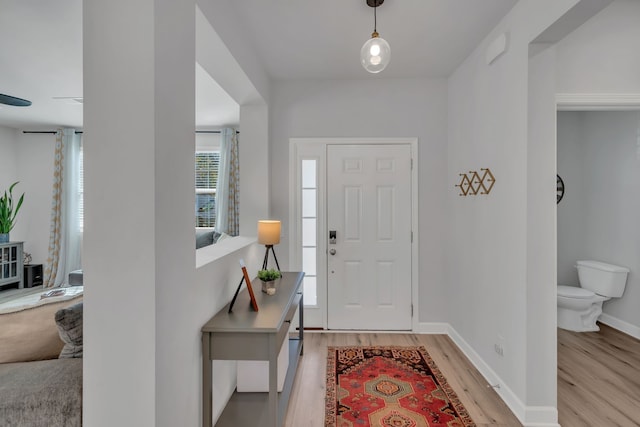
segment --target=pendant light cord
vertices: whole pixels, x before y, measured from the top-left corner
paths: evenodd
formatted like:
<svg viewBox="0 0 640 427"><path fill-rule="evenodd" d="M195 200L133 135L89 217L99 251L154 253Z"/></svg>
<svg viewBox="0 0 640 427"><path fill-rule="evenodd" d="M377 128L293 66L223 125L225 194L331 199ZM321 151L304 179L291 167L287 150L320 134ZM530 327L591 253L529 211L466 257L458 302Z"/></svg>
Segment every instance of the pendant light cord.
<svg viewBox="0 0 640 427"><path fill-rule="evenodd" d="M377 0L376 1L374 9L374 33L377 33L377 15L376 13L378 5Z"/></svg>

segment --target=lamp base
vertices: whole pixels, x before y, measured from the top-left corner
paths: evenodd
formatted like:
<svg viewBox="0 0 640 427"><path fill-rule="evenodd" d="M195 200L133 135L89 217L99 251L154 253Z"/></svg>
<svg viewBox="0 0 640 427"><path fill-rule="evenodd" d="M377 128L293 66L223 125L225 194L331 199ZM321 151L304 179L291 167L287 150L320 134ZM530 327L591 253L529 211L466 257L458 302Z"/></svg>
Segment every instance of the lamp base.
<svg viewBox="0 0 640 427"><path fill-rule="evenodd" d="M273 248L273 245L265 245L266 249L265 254L263 261L262 270L266 270L267 268L268 262L269 250L271 250L273 254L273 256L275 260L278 271L281 272L277 258L275 252Z"/></svg>

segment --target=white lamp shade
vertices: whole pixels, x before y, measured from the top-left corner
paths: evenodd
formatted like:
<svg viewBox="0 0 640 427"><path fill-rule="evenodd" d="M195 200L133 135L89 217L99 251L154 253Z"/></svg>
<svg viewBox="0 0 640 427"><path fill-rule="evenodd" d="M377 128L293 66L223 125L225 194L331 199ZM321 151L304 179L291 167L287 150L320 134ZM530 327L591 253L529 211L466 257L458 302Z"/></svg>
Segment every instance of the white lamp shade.
<svg viewBox="0 0 640 427"><path fill-rule="evenodd" d="M280 240L281 228L281 221L277 220L259 220L258 223L258 243L266 245L274 245L279 244Z"/></svg>
<svg viewBox="0 0 640 427"><path fill-rule="evenodd" d="M390 61L390 47L387 41L379 37L373 37L367 41L366 41L361 50L360 56L363 67L370 73L378 73L385 69Z"/></svg>

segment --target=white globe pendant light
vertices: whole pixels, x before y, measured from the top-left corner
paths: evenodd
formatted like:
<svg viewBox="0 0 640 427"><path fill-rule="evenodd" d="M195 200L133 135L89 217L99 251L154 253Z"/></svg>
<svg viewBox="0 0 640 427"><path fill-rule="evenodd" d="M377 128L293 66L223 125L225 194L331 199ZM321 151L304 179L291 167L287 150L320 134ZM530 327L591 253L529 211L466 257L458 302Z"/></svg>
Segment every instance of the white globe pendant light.
<svg viewBox="0 0 640 427"><path fill-rule="evenodd" d="M390 47L387 41L377 35L379 33L373 33L372 38L366 41L361 50L360 57L361 55L361 63L366 70L371 73L378 73L384 70L390 61Z"/></svg>
<svg viewBox="0 0 640 427"><path fill-rule="evenodd" d="M385 0L366 0L368 5L374 8L374 30L370 39L366 41L361 49L360 56L363 67L370 73L378 73L384 70L390 61L391 52L390 47L387 41L380 37L377 31L377 21L376 10L378 6L382 4Z"/></svg>

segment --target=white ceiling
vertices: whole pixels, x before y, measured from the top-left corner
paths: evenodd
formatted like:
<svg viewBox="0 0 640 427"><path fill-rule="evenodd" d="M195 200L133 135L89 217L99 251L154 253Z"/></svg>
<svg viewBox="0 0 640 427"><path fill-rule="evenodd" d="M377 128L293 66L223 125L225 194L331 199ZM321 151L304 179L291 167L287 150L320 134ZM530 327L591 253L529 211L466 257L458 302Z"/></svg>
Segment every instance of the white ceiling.
<svg viewBox="0 0 640 427"><path fill-rule="evenodd" d="M378 33L391 44L392 56L390 65L379 76L366 73L359 63L359 50L373 30L373 11L364 0L230 0L237 16L233 17L244 30L249 43L253 45L269 76L275 80L299 79L447 77L511 8L518 0L387 0L378 9ZM82 104L71 98L82 98L82 0L0 0L0 93L27 99L33 102L32 107L13 107L0 104L0 125L31 130L51 129L61 126L82 127ZM213 128L239 122L239 106L210 77L199 65L196 69L196 127Z"/></svg>
<svg viewBox="0 0 640 427"><path fill-rule="evenodd" d="M82 97L82 0L49 1L45 0L0 0L0 93L30 100L34 104L29 107L14 107L0 104L0 125L21 128L30 128L35 125L40 129L62 126L82 127L82 104L70 99L52 99L56 97Z"/></svg>
<svg viewBox="0 0 640 427"><path fill-rule="evenodd" d="M236 0L232 3L238 15L239 23L250 36L270 76L275 79L307 79L365 78L369 77L360 64L360 48L371 35L374 24L373 9L362 0ZM511 8L518 0L386 0L377 10L377 32L391 45L391 61L387 68L376 77L385 78L446 77L458 66Z"/></svg>

